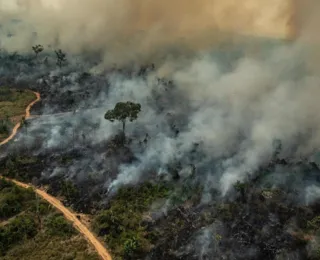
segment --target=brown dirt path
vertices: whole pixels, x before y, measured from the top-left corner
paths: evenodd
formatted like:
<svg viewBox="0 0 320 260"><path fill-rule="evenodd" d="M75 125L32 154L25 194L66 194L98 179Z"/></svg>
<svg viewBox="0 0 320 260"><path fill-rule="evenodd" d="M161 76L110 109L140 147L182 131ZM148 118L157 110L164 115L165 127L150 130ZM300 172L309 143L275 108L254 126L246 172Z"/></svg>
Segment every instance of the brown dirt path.
<svg viewBox="0 0 320 260"><path fill-rule="evenodd" d="M0 146L3 145L7 143L14 138L17 133L18 129L20 128L21 124L19 121L14 127L10 136L4 140L0 143ZM36 99L27 106L25 116L26 119L30 117L30 110L33 105L39 101L40 101L40 94L37 92L32 92L36 95Z"/></svg>
<svg viewBox="0 0 320 260"><path fill-rule="evenodd" d="M17 185L24 188L33 188L36 193L53 206L57 209L64 214L65 218L72 222L74 227L81 233L82 233L87 240L93 245L97 252L103 260L112 260L111 256L106 249L102 244L86 226L77 218L76 214L72 212L67 208L57 199L50 195L44 191L36 188L29 184L23 183L16 180L4 178L13 182ZM22 123L18 122L15 126L10 136L6 139L0 143L0 146L5 144L12 140L17 133L17 131ZM30 118L30 110L33 105L40 100L40 94L37 92L33 92L36 96L36 100L30 103L26 109L25 119Z"/></svg>
<svg viewBox="0 0 320 260"><path fill-rule="evenodd" d="M79 232L83 234L86 239L92 244L100 256L103 260L112 260L111 256L106 249L101 243L83 223L77 218L76 214L72 212L62 204L59 200L45 192L45 191L38 189L33 186L32 185L20 182L13 179L5 178L6 179L13 182L14 183L19 186L25 188L32 188L36 193L53 206L61 212L62 212L66 219L67 219L72 222L74 226Z"/></svg>

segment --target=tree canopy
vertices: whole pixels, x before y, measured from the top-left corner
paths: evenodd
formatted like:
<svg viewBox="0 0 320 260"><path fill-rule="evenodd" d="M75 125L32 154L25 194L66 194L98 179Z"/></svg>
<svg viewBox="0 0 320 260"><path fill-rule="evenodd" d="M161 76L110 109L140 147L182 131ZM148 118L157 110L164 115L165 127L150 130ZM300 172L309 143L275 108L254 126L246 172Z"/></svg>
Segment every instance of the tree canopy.
<svg viewBox="0 0 320 260"><path fill-rule="evenodd" d="M126 102L118 102L112 110L108 110L105 114L104 118L109 121L114 122L115 120L120 121L123 123L123 133L125 130L125 123L127 119L131 122L137 119L138 115L141 110L141 106L139 103L135 103L128 101Z"/></svg>
<svg viewBox="0 0 320 260"><path fill-rule="evenodd" d="M67 61L66 58L66 54L64 52L63 53L61 49L55 51L57 59L57 65L61 68L63 64Z"/></svg>
<svg viewBox="0 0 320 260"><path fill-rule="evenodd" d="M36 56L37 57L39 53L41 53L44 49L42 45L34 45L36 46L32 46L33 51L35 52Z"/></svg>

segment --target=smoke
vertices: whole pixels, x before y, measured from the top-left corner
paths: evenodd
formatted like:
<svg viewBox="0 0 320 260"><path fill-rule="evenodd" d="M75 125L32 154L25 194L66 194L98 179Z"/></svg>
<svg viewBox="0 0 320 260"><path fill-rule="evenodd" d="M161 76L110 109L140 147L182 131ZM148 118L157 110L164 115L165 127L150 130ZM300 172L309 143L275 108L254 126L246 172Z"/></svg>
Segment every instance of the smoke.
<svg viewBox="0 0 320 260"><path fill-rule="evenodd" d="M53 47L60 47L69 52L80 53L84 51L93 51L103 53L105 64L136 62L140 62L163 58L169 50L185 55L189 52L206 49L227 39L236 40L236 34L245 34L281 38L286 38L290 32L292 9L291 2L275 0L271 1L263 1L247 0L241 4L233 0L223 1L200 0L196 1L170 0L160 1L141 0L134 2L127 0L114 1L110 0L94 0L89 2L76 0L65 1L33 0L12 1L0 0L0 21L2 25L1 33L2 37L1 47L11 51L29 51L32 44L41 44ZM10 34L10 38L5 37Z"/></svg>
<svg viewBox="0 0 320 260"><path fill-rule="evenodd" d="M32 44L38 43L62 48L70 53L71 65L61 72L63 76L63 88L53 81L54 72L44 76L48 71L41 66L43 80L47 80L49 87L44 91L54 93L49 98L59 97L58 108L69 93L98 92L89 98L77 101L74 109L94 107L98 109L57 118L53 116L46 119L46 126L37 119L30 125L28 136L21 136L28 143L34 143L35 133L41 133L47 139L46 148L69 147L74 140L74 131L90 133L88 125L97 125L94 134L86 134L88 142L94 145L108 139L118 131L118 126L103 120L103 112L122 100L131 100L141 103L142 111L137 121L128 125L128 134L142 139L147 132L151 138L145 148L141 150L135 142L131 148L135 153L136 160L132 165L124 164L120 166L118 177L111 181L110 187L137 182L152 172L170 172L169 165L174 161L182 162L182 173L191 163L195 165L200 179L207 180L205 191L216 185L225 195L234 182L255 173L259 167L269 161L274 152L274 140L281 140L282 146L281 156L287 158L310 157L320 145L319 84L317 38L314 27L319 9L312 0L303 3L299 0L295 5L301 7L294 12L291 2L277 1L246 1L240 5L235 1L141 1L133 3L127 0L115 1L96 0L81 2L74 0L49 2L29 0L4 5L5 1L0 1L1 34L7 36L1 39L1 47L9 51L29 51ZM81 69L71 54L84 54L88 52L100 53L105 65L147 61L158 62L157 69L144 78L102 74L86 84L79 85L76 81L80 74L71 70L98 69L88 61ZM289 44L278 39L266 45L255 42L257 36L285 38L292 33L292 14L296 14L295 27L299 33L299 38ZM158 82L156 78L165 76L173 81L173 87ZM30 73L21 68L19 78L28 79ZM103 161L100 157L92 163L93 171ZM51 104L47 104L46 113L52 113L57 109ZM76 173L77 165L83 165L78 162L65 171ZM194 144L198 144L196 155L191 155ZM173 125L179 130L177 135L172 129ZM239 34L252 35L246 39Z"/></svg>
<svg viewBox="0 0 320 260"><path fill-rule="evenodd" d="M311 71L300 70L307 60L304 54L305 48L301 45L279 45L268 49L264 58L248 57L244 54L229 59L233 65L226 68L222 62L228 62L228 57L209 53L199 55L169 74L175 84L172 88L156 81L157 75L165 70L161 67L145 79L136 77L127 78L118 74L105 76L103 87L92 88L91 82L84 85L77 85L74 71L63 77L69 83L63 87L49 81L50 91L53 97L58 97L59 106L62 106L68 91L74 92L97 91L98 95L79 101L75 108L97 107L85 111L35 118L28 128L28 136L20 135L22 144L37 142L36 138L42 135L46 140L41 150L62 147L69 149L75 144L80 147L83 142L81 138L82 132L86 137L86 141L94 145L110 138L119 130L119 125L110 123L103 119L104 112L120 100L132 100L141 104L142 110L137 121L127 125L127 134L137 140L142 140L147 132L150 137L146 146L142 151L136 141L131 146L137 160L132 164L121 164L117 177L110 182L109 190L125 184L136 183L161 169L161 173L170 173L169 165L176 160L182 162L181 177L191 163L196 166L198 175L206 186L205 191L209 192L212 187L219 188L224 195L237 180L245 180L248 174L254 174L260 166L268 162L274 153L274 140L281 140L282 148L281 157L298 159L311 156L319 146L319 108L318 95L320 78ZM92 168L91 172L100 172L97 166L103 164L103 159L92 156L92 161L86 159L84 163L77 161L64 172L86 175L81 165L89 164ZM54 106L49 103L45 109L45 114L53 114ZM194 144L199 144L195 155L190 154ZM178 136L172 131L172 124L180 130Z"/></svg>
<svg viewBox="0 0 320 260"><path fill-rule="evenodd" d="M16 82L27 82L42 94L43 109L38 113L47 115L33 118L7 150L9 152L20 147L41 158L41 165L45 167L41 174L42 178L71 178L89 190L90 195L99 189L99 197L107 197L121 186L162 177L167 181L179 175L178 187L172 195L181 201L186 200L199 182L203 189L201 204L211 204L217 197L217 191L228 200L236 182L249 180L265 170L270 172L257 184L257 189L278 188L286 192L286 202L311 205L320 198L319 168L297 163L267 168L275 153L275 144L278 144L278 157L295 161L315 158L320 146L320 108L319 39L317 33L319 4L314 0L289 2L281 1L246 1L240 4L235 1L141 1L134 3L126 0L112 1L93 0L89 1L20 1L18 5L4 6L5 1L0 2L0 21L1 47L8 51L30 51L32 44L42 44L67 51L68 65L61 69L56 69L55 60L49 53L40 54L37 61L30 62L30 55L15 57L6 52L0 52L0 78L15 77ZM232 248L230 254L242 255L244 259L256 255L259 250L257 245L228 247L224 249L220 240L228 236L226 226L216 222L198 233L176 252L177 256L195 252L199 259L216 258ZM126 124L127 147L114 149L112 139L119 131L121 124L108 122L103 116L106 110L112 109L118 101L140 102L142 109L137 120ZM155 70L151 69L141 76L138 72L142 62L155 63ZM165 214L176 205L172 196L164 205L159 215ZM280 253L289 259L299 259L299 251ZM261 231L272 235L272 224L268 222ZM59 161L54 156L63 156L71 152L70 160ZM109 70L115 62L122 71ZM294 34L298 37L291 41L284 39ZM92 73L87 79L81 79L86 72ZM42 60L47 55L48 66Z"/></svg>
<svg viewBox="0 0 320 260"><path fill-rule="evenodd" d="M211 259L220 259L221 257L220 241L223 235L224 235L223 224L217 221L210 225L211 226L204 227L193 235L187 245L182 247L175 253L177 257L185 256L187 251L187 254L193 254L193 256L200 260Z"/></svg>
<svg viewBox="0 0 320 260"><path fill-rule="evenodd" d="M306 202L307 204L311 204L316 201L320 198L320 189L319 187L315 185L312 185L308 187L305 192L306 196Z"/></svg>

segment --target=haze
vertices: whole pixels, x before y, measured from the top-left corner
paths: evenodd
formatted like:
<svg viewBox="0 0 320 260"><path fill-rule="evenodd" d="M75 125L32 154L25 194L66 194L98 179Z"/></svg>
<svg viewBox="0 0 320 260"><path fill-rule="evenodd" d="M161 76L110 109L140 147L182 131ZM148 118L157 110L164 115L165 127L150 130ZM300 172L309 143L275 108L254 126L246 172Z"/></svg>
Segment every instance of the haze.
<svg viewBox="0 0 320 260"><path fill-rule="evenodd" d="M149 57L151 53L160 52L169 47L175 46L179 48L186 47L193 49L203 49L226 37L225 33L244 34L266 37L287 38L292 32L291 24L293 11L291 1L269 0L247 0L240 3L234 0L195 0L191 1L179 0L168 0L158 1L142 0L133 2L129 0L93 0L89 1L69 0L26 0L14 1L0 0L0 21L8 27L3 30L6 34L8 30L16 36L2 41L2 47L12 51L17 50L21 51L30 49L30 45L38 43L58 46L68 51L79 52L86 50L103 51L111 62L132 59L136 60L137 56ZM6 23L12 18L24 20L23 25L13 26ZM37 38L31 33L37 31Z"/></svg>

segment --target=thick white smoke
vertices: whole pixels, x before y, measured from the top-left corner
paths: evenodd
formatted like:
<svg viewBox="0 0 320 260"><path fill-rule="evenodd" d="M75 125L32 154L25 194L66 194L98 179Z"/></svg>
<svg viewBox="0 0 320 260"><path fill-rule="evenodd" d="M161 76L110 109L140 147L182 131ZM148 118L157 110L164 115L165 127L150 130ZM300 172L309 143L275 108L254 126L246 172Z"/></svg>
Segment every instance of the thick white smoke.
<svg viewBox="0 0 320 260"><path fill-rule="evenodd" d="M12 51L30 50L32 44L52 45L63 48L69 52L80 52L84 50L99 51L103 53L107 64L150 59L154 59L155 55L161 56L173 47L181 49L183 46L190 50L205 49L226 38L235 38L228 33L245 34L284 38L290 34L292 7L291 1L268 0L247 0L241 4L232 0L225 1L197 0L188 1L178 0L153 1L145 0L133 2L129 0L96 0L88 1L70 0L66 1L32 0L9 1L0 0L0 21L3 27L0 31L0 35L5 36L9 33L15 36L2 41L2 47ZM23 21L23 25L19 23L9 23L13 19Z"/></svg>
<svg viewBox="0 0 320 260"><path fill-rule="evenodd" d="M145 80L116 77L108 78L111 89L103 102L98 102L101 109L90 113L91 119L101 123L91 142L97 143L110 137L119 127L111 125L103 119L103 111L122 100L132 100L141 103L143 109L137 122L128 125L128 134L139 132L140 136L151 135L146 150L135 155L139 160L133 165L122 165L117 179L112 182L111 187L138 181L149 168L165 171L167 166L174 158L183 161L195 142L201 144L201 154L192 162L202 169L203 180L209 180L211 175L224 194L236 180L242 180L272 157L274 140L281 139L283 151L281 155L297 158L311 155L320 144L319 85L317 50L317 37L313 37L315 18L307 22L303 13L296 14L300 22L301 38L290 44L271 45L270 50L252 48L245 49L240 58L227 60L233 50L228 48L217 50L222 30L267 35L287 35L286 24L290 19L289 2L284 6L265 2L266 8L249 1L239 7L239 3L215 1L163 1L158 3L142 1L138 5L128 1L106 1L96 0L79 4L76 0L62 2L59 11L46 8L36 1L24 1L24 11L12 14L2 8L5 18L1 19L3 23L15 16L22 18L36 31L39 43L50 44L55 43L67 50L78 52L85 50L102 51L106 63L134 61L143 55L145 59L158 62L158 69ZM16 35L3 41L2 46L9 50L29 49L35 39L26 28L26 23L5 25L5 32L11 31ZM161 101L165 112L159 113L154 106L153 91L165 92L165 86L157 84L156 76L165 76L173 80L175 87L175 95ZM54 119L48 143L50 147L71 137L73 132L63 135ZM192 50L193 55L189 56L185 53L177 59L170 58L169 46L180 47L182 42L187 43L186 49ZM180 131L177 137L172 135L167 113L172 114ZM81 120L74 116L73 127L82 129ZM212 166L217 159L221 165L219 171ZM69 74L70 90L76 85ZM158 61L159 53L166 53L165 59ZM33 124L30 131L36 131L39 126ZM264 14L264 23L257 18ZM278 18L285 13L284 19L279 22ZM280 31L276 30L276 24L281 26ZM96 100L88 100L83 103L90 103ZM235 39L228 34L228 40ZM128 45L127 39L133 44Z"/></svg>

